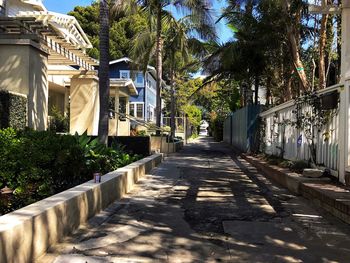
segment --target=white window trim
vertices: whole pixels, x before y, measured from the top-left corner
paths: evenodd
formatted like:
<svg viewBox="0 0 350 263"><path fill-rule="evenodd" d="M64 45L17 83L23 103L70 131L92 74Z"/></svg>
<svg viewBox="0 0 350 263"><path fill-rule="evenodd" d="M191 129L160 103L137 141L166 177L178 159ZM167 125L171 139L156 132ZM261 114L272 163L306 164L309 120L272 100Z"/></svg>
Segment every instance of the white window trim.
<svg viewBox="0 0 350 263"><path fill-rule="evenodd" d="M128 103L130 104L129 108L131 105L134 109L134 115L131 115L134 117L138 119L144 119L145 115L145 113L144 102L132 102ZM137 117L137 106L138 104L142 104L142 117Z"/></svg>
<svg viewBox="0 0 350 263"><path fill-rule="evenodd" d="M130 79L130 71L128 70L121 70L119 71L121 80L123 78L122 75L123 73L127 73L128 77L124 79Z"/></svg>
<svg viewBox="0 0 350 263"><path fill-rule="evenodd" d="M154 105L150 104L148 105L149 109L147 109L147 112L150 113L152 108L153 117L152 115L153 118L152 119L150 115L149 117L150 114L148 114L148 117L147 121L149 121L154 122L155 120L155 109L156 107Z"/></svg>

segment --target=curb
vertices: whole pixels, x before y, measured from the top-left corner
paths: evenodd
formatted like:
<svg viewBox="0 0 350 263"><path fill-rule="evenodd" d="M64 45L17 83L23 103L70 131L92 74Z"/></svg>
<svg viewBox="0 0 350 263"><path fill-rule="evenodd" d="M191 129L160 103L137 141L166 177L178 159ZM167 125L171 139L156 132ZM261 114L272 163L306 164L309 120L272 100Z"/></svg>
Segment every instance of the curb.
<svg viewBox="0 0 350 263"><path fill-rule="evenodd" d="M60 241L79 227L80 225L85 223L91 218L130 191L140 178L150 171L163 161L163 154L156 154L109 173L103 176L101 183L94 183L92 180L40 201L0 217L0 263L26 263L32 262L46 252L49 247Z"/></svg>

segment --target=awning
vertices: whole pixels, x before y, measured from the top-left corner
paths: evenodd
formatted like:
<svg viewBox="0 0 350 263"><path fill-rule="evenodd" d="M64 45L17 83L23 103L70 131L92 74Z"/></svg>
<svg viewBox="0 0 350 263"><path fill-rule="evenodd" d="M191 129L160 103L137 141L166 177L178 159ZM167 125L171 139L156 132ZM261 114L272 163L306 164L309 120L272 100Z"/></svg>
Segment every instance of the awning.
<svg viewBox="0 0 350 263"><path fill-rule="evenodd" d="M138 95L138 92L135 86L133 81L130 79L119 79L113 78L115 79L110 79L110 87L117 87L119 88L124 87L128 87L130 95Z"/></svg>

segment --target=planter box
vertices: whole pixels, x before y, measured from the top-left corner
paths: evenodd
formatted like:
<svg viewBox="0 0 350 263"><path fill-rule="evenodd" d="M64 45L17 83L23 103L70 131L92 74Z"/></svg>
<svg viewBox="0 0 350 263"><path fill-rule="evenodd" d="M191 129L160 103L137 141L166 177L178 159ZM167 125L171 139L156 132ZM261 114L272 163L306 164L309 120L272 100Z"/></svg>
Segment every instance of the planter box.
<svg viewBox="0 0 350 263"><path fill-rule="evenodd" d="M70 189L13 212L0 217L0 263L23 263L32 262L40 256L44 254L50 246L62 240L64 236L70 234L89 219L131 190L136 182L143 176L159 164L162 160L162 154L156 154L138 161L103 176L101 183L94 183L93 180Z"/></svg>

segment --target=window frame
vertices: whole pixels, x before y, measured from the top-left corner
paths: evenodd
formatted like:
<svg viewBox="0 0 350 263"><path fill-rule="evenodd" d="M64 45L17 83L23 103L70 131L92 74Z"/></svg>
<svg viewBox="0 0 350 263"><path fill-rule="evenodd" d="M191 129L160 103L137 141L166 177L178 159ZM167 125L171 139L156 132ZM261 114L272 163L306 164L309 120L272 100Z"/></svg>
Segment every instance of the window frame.
<svg viewBox="0 0 350 263"><path fill-rule="evenodd" d="M120 77L120 79L130 79L130 71L128 70L121 70L119 71ZM127 74L127 78L124 78L122 75L126 73Z"/></svg>
<svg viewBox="0 0 350 263"><path fill-rule="evenodd" d="M143 85L144 83L144 78L145 80L144 75L143 73L139 71L140 72L136 72L136 76L135 81L136 84ZM138 79L139 80L138 78L140 74L141 76L141 80L139 83Z"/></svg>
<svg viewBox="0 0 350 263"><path fill-rule="evenodd" d="M144 102L130 102L129 105L130 105L129 109L130 111L131 106L134 110L134 115L131 114L131 112L129 112L130 115L138 119L142 119L142 121L145 117L145 115ZM137 105L142 105L142 117L138 117L137 114Z"/></svg>

